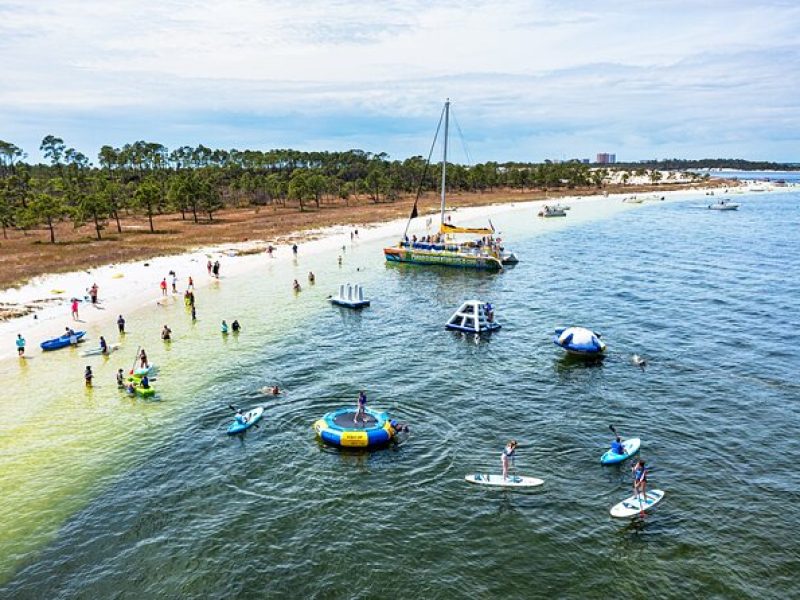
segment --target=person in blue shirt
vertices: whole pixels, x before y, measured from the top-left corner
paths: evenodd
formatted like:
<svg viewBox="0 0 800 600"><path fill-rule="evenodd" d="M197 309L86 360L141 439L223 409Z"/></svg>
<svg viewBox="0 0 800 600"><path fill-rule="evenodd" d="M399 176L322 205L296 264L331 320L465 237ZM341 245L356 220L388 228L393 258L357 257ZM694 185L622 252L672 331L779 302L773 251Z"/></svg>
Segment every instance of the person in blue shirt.
<svg viewBox="0 0 800 600"><path fill-rule="evenodd" d="M626 451L621 439L619 435L615 433L615 440L611 442L611 448L612 453L620 455L625 455Z"/></svg>
<svg viewBox="0 0 800 600"><path fill-rule="evenodd" d="M225 320L222 320L221 329L221 333L223 334L227 334L228 332L228 326Z"/></svg>
<svg viewBox="0 0 800 600"><path fill-rule="evenodd" d="M150 387L149 384L149 380L147 376L148 375L143 375L141 379L141 383L140 384L142 388L143 389L147 389Z"/></svg>
<svg viewBox="0 0 800 600"><path fill-rule="evenodd" d="M16 346L18 353L18 354L21 358L24 355L26 342L24 338L23 338L21 334L18 334L18 336L16 340Z"/></svg>

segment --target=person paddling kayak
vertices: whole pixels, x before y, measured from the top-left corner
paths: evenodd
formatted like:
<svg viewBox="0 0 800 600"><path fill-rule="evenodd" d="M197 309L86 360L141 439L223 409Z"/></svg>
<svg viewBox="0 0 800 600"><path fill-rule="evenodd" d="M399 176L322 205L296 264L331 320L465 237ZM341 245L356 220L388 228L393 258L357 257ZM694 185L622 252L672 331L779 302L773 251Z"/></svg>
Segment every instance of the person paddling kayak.
<svg viewBox="0 0 800 600"><path fill-rule="evenodd" d="M506 445L501 455L502 475L504 480L508 480L508 475L509 463L515 464L515 454L517 446L517 441L512 439Z"/></svg>
<svg viewBox="0 0 800 600"><path fill-rule="evenodd" d="M617 434L615 430L615 440L611 442L610 448L613 453L620 455L627 454L623 443L618 433Z"/></svg>

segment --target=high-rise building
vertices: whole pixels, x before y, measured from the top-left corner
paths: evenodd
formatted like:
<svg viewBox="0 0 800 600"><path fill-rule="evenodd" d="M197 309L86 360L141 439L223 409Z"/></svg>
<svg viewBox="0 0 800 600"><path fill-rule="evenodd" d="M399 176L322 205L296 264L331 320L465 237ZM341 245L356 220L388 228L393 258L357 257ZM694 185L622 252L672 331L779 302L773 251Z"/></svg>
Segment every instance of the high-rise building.
<svg viewBox="0 0 800 600"><path fill-rule="evenodd" d="M616 155L609 153L598 153L596 156L596 164L614 164L616 161Z"/></svg>

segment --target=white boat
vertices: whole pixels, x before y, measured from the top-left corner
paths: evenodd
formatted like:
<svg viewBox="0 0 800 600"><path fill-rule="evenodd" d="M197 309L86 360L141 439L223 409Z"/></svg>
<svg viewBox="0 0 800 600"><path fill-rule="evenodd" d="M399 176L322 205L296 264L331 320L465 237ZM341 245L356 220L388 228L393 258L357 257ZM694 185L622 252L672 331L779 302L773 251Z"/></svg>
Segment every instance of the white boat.
<svg viewBox="0 0 800 600"><path fill-rule="evenodd" d="M538 216L546 218L555 217L566 217L566 212L563 208L559 208L556 206L550 206L546 205L538 212Z"/></svg>
<svg viewBox="0 0 800 600"><path fill-rule="evenodd" d="M726 211L737 210L741 206L737 203L733 203L728 200L722 200L717 203L709 205L708 208L714 210Z"/></svg>
<svg viewBox="0 0 800 600"><path fill-rule="evenodd" d="M641 204L644 200L635 196L631 196L624 199L623 200L624 203L635 204Z"/></svg>
<svg viewBox="0 0 800 600"><path fill-rule="evenodd" d="M331 296L329 299L332 304L348 308L356 309L370 306L370 300L365 299L362 286L358 284L352 285L349 283L345 284L340 284L337 296Z"/></svg>
<svg viewBox="0 0 800 600"><path fill-rule="evenodd" d="M472 333L481 333L488 332L500 329L501 325L494 320L494 309L490 303L477 300L470 300L463 303L455 313L450 317L445 326L448 329Z"/></svg>
<svg viewBox="0 0 800 600"><path fill-rule="evenodd" d="M557 210L567 211L571 210L571 206L569 205L559 203L551 207Z"/></svg>
<svg viewBox="0 0 800 600"><path fill-rule="evenodd" d="M501 248L501 261L503 265L513 265L519 263L519 259L513 251L508 251Z"/></svg>

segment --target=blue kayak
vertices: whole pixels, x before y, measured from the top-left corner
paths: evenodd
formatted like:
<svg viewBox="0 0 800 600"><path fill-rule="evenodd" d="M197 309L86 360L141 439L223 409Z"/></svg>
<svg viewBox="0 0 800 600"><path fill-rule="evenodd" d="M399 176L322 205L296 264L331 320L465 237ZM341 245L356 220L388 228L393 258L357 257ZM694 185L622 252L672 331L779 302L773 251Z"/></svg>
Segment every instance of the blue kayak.
<svg viewBox="0 0 800 600"><path fill-rule="evenodd" d="M40 344L43 351L48 351L55 350L66 347L70 345L70 335L62 335L62 336L45 341ZM86 333L85 331L79 331L74 334L78 342L81 342Z"/></svg>
<svg viewBox="0 0 800 600"><path fill-rule="evenodd" d="M244 414L245 422L241 423L235 420L227 429L227 435L233 435L245 431L262 419L264 409L262 407L258 407L251 410Z"/></svg>
<svg viewBox="0 0 800 600"><path fill-rule="evenodd" d="M618 454L610 450L609 450L602 455L600 461L604 465L617 464L622 462L629 458L638 452L640 448L641 440L637 437L622 441L626 454Z"/></svg>

